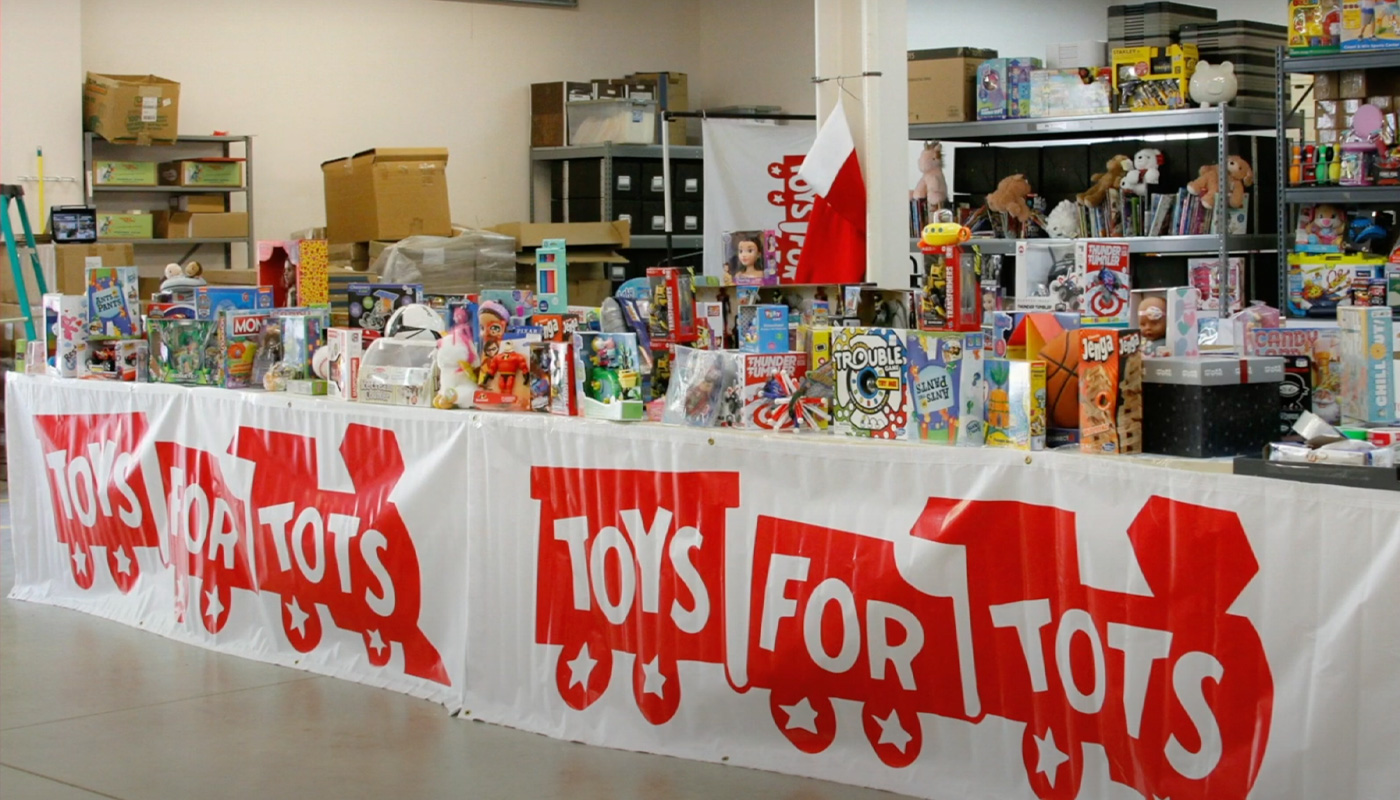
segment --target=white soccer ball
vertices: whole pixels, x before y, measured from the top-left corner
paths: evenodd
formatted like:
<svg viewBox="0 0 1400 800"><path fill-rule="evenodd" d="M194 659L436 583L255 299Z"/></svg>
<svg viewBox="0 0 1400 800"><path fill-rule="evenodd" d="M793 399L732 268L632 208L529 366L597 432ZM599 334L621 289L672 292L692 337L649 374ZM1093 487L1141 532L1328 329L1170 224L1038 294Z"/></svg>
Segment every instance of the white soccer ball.
<svg viewBox="0 0 1400 800"><path fill-rule="evenodd" d="M422 304L411 304L396 310L389 319L384 329L384 335L388 338L411 340L436 340L441 338L447 328L441 315L429 306Z"/></svg>

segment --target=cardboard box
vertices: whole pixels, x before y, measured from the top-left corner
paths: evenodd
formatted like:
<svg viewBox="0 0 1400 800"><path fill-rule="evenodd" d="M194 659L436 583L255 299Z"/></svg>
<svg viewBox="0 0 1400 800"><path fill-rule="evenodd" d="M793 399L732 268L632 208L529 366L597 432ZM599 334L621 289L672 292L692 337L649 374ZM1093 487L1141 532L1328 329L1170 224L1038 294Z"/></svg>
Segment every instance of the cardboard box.
<svg viewBox="0 0 1400 800"><path fill-rule="evenodd" d="M134 247L129 243L98 243L94 244L63 244L54 246L56 285L49 287L65 294L83 294L86 289L86 268L90 266L135 266Z"/></svg>
<svg viewBox="0 0 1400 800"><path fill-rule="evenodd" d="M117 185L122 186L154 186L158 184L157 162L147 161L112 161L101 160L92 162L93 184L99 186Z"/></svg>
<svg viewBox="0 0 1400 800"><path fill-rule="evenodd" d="M97 213L98 234L100 238L113 239L149 239L153 237L154 225L154 215L148 213L132 214Z"/></svg>
<svg viewBox="0 0 1400 800"><path fill-rule="evenodd" d="M171 196L169 203L170 210L197 213L220 213L228 211L226 195L215 193L208 194L184 195Z"/></svg>
<svg viewBox="0 0 1400 800"><path fill-rule="evenodd" d="M655 86L653 99L657 101L659 111L689 111L688 74L668 71L637 73L627 76L627 80L633 84L649 83ZM675 119L666 124L669 126L668 136L671 144L682 145L687 144L687 121L683 119ZM661 142L660 128L661 122L658 114L655 142ZM629 91L629 95L641 99L645 96Z"/></svg>
<svg viewBox="0 0 1400 800"><path fill-rule="evenodd" d="M570 248L585 246L608 246L623 249L630 247L631 226L625 221L590 223L531 223L519 222L505 223L489 228L489 230L514 237L517 243L517 249L540 247L546 239L564 239Z"/></svg>
<svg viewBox="0 0 1400 800"><path fill-rule="evenodd" d="M241 187L243 183L243 159L235 158L200 158L161 163L159 169L160 185L214 187Z"/></svg>
<svg viewBox="0 0 1400 800"><path fill-rule="evenodd" d="M334 243L380 240L398 240L413 235L452 236L452 229L445 170L449 155L446 148L378 148L321 164L324 180L328 239Z"/></svg>
<svg viewBox="0 0 1400 800"><path fill-rule="evenodd" d="M110 75L88 72L83 90L83 118L84 130L93 132L114 143L147 145L154 144L171 144L178 138L179 83L152 75Z"/></svg>
<svg viewBox="0 0 1400 800"><path fill-rule="evenodd" d="M592 87L590 83L565 81L531 84L531 147L551 147L567 145L566 102L592 99Z"/></svg>
<svg viewBox="0 0 1400 800"><path fill-rule="evenodd" d="M943 48L908 52L908 103L910 124L970 121L976 119L976 94L975 87L977 67L985 60L997 57L996 50L968 48Z"/></svg>
<svg viewBox="0 0 1400 800"><path fill-rule="evenodd" d="M155 237L165 239L198 238L233 238L246 237L248 233L248 218L246 212L196 213L177 211L157 211L152 215L155 219Z"/></svg>

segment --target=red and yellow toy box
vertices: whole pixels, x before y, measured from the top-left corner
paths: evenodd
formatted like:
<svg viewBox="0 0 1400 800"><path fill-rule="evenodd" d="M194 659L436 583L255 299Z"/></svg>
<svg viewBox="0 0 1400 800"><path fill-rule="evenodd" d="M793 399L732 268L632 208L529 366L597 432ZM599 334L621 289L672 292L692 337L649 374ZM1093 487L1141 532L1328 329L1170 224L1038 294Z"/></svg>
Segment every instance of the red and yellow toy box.
<svg viewBox="0 0 1400 800"><path fill-rule="evenodd" d="M1143 411L1142 388L1143 367L1139 332L1135 330L1084 328L1079 331L1080 353L1078 372L1079 380L1080 448L1082 452L1097 454L1129 454L1142 452L1142 421Z"/></svg>
<svg viewBox="0 0 1400 800"><path fill-rule="evenodd" d="M696 309L691 277L686 270L675 267L651 267L646 270L651 296L649 316L650 344L652 349L662 349L675 344L691 344L697 340Z"/></svg>

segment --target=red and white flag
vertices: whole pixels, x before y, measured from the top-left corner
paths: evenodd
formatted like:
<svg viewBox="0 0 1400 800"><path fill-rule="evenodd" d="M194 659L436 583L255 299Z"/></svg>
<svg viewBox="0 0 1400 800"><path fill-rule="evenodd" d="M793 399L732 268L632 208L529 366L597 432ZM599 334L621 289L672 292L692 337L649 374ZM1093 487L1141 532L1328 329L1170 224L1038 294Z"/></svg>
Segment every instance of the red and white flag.
<svg viewBox="0 0 1400 800"><path fill-rule="evenodd" d="M821 128L799 172L799 177L811 187L814 195L813 207L795 282L833 284L863 282L866 272L866 190L851 132L842 103L838 103Z"/></svg>

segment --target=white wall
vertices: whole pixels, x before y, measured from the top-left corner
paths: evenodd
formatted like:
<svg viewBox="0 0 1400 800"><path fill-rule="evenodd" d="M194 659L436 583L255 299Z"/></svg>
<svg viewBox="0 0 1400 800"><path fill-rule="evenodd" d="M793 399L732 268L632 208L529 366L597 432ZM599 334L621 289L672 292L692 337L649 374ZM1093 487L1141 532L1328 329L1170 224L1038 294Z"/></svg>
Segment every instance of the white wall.
<svg viewBox="0 0 1400 800"><path fill-rule="evenodd" d="M181 82L181 131L198 135L219 129L255 135L255 227L260 238L281 238L293 230L325 222L320 162L376 146L447 146L451 153L447 172L454 222L476 227L528 216L529 83L549 80L612 77L635 71L673 70L691 73L692 93L702 97L694 35L700 18L695 0L583 0L578 11L431 0L260 0L180 2L169 0L82 0L82 56L85 69L102 72L155 73Z"/></svg>
<svg viewBox="0 0 1400 800"><path fill-rule="evenodd" d="M908 49L925 49L949 47L972 47L996 49L1002 56L1028 56L1044 58L1047 44L1090 39L1106 39L1108 2L1104 0L1004 0L998 2L953 2L949 0L908 0Z"/></svg>
<svg viewBox="0 0 1400 800"><path fill-rule="evenodd" d="M80 33L80 0L4 0L0 5L0 96L4 105L0 117L0 180L7 184L19 183L25 187L27 208L36 233L46 212L39 208L37 183L20 180L21 176L37 176L36 149L43 147L46 177L73 177L73 182L46 183L45 205L82 203L83 197L82 181L81 90L83 77ZM18 217L13 220L18 233Z"/></svg>
<svg viewBox="0 0 1400 800"><path fill-rule="evenodd" d="M815 61L814 24L814 0L700 0L700 73L704 76L706 88L705 102L710 108L735 105L780 105L787 113L813 113L816 97L811 82Z"/></svg>

